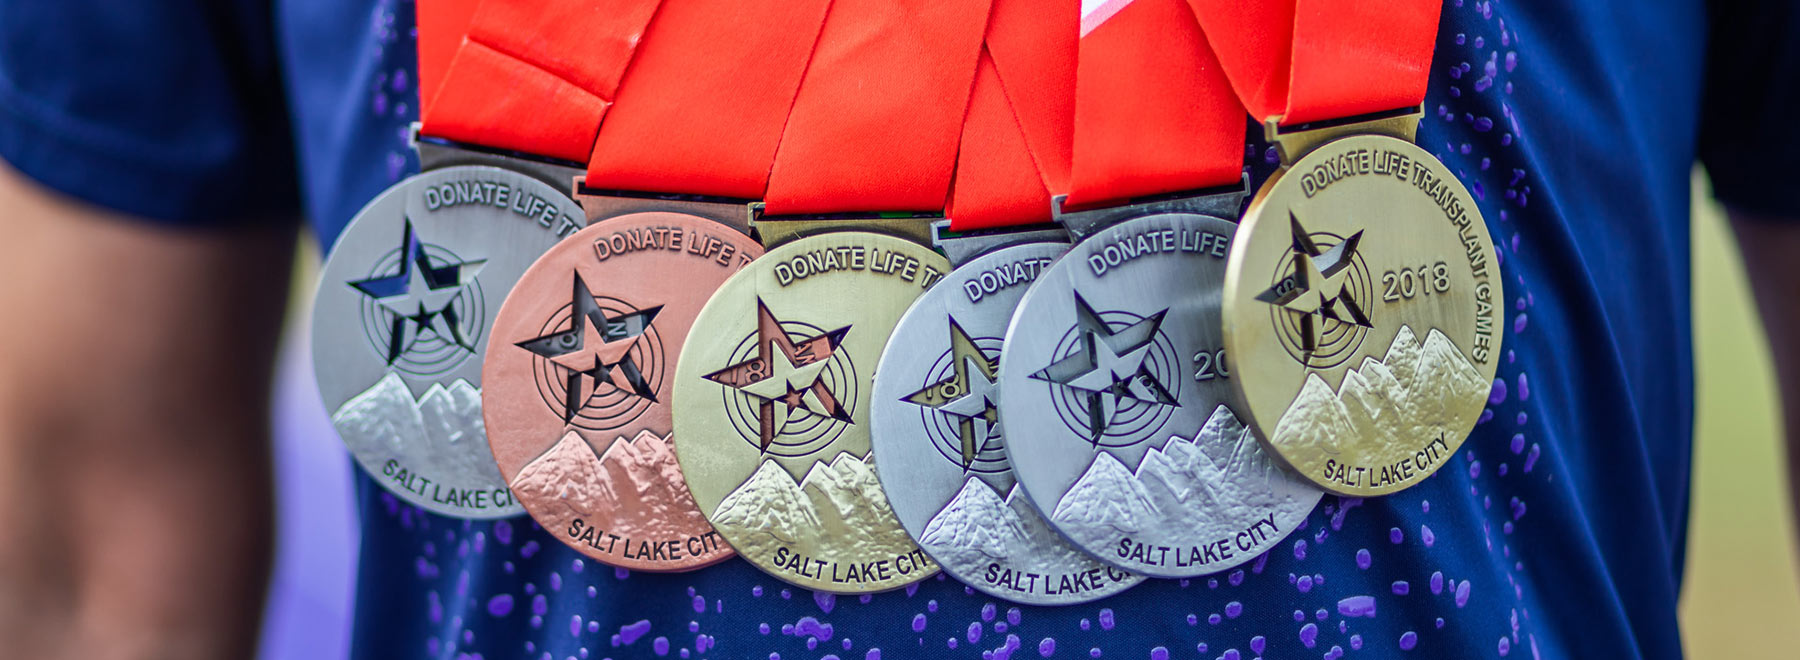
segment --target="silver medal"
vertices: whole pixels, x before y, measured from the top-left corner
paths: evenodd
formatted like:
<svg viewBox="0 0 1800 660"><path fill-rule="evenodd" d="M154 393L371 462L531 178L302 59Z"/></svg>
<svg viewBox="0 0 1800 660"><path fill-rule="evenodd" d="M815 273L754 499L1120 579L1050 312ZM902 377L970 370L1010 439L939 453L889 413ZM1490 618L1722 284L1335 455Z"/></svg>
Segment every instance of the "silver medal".
<svg viewBox="0 0 1800 660"><path fill-rule="evenodd" d="M320 394L337 431L359 464L381 485L408 502L439 514L467 518L497 518L522 512L501 477L488 444L480 406L480 367L495 313L526 267L561 237L585 225L581 209L566 196L534 178L493 166L456 166L424 172L390 188L365 207L342 233L324 266L313 309L312 343Z"/></svg>
<svg viewBox="0 0 1800 660"><path fill-rule="evenodd" d="M1084 603L1115 594L1141 582L1144 578L1098 562L1056 534L1020 490L1004 450L1005 436L997 412L997 369L1006 325L1026 288L1068 248L1067 242L1039 242L1005 246L962 264L918 300L901 319L878 364L873 391L872 432L877 472L895 513L910 535L953 577L989 595L1024 604L1055 605Z"/></svg>
<svg viewBox="0 0 1800 660"><path fill-rule="evenodd" d="M1023 298L1008 330L1001 362L1001 421L1007 432L1007 453L1025 491L1056 529L1085 551L1118 568L1158 577L1189 577L1221 571L1251 560L1288 535L1313 509L1322 493L1276 466L1230 406L1230 367L1223 350L1219 300L1234 224L1218 218L1219 201L1196 200L1190 208L1168 203L1163 210L1094 230L1044 273ZM1064 222L1081 234L1080 222Z"/></svg>

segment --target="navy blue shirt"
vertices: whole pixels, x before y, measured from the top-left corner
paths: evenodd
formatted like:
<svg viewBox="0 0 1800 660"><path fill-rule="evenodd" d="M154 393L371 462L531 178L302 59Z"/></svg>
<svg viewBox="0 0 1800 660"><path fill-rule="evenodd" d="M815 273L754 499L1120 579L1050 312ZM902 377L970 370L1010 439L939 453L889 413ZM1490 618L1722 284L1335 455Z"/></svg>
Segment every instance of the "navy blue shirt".
<svg viewBox="0 0 1800 660"><path fill-rule="evenodd" d="M1488 657L1679 657L1676 608L1686 532L1693 391L1689 296L1689 172L1703 156L1725 202L1764 213L1800 217L1769 155L1800 147L1790 112L1800 88L1800 14L1788 3L1735 3L1730 12L1691 1L1651 3L1447 0L1419 140L1452 168L1477 198L1497 245L1509 296L1505 350L1482 423L1445 470L1396 496L1362 500L1327 497L1301 531L1242 569L1195 580L1155 580L1097 604L1057 608L1017 606L976 593L944 576L895 593L839 598L788 587L739 560L685 575L630 574L582 559L525 518L473 523L423 514L359 476L363 536L353 653L357 658L675 658ZM302 209L326 245L365 201L418 167L405 145L404 126L417 116L411 2L391 0L111 3L88 0L0 0L0 158L56 190L163 223L210 226ZM1247 156L1258 180L1272 170L1274 151L1254 143Z"/></svg>

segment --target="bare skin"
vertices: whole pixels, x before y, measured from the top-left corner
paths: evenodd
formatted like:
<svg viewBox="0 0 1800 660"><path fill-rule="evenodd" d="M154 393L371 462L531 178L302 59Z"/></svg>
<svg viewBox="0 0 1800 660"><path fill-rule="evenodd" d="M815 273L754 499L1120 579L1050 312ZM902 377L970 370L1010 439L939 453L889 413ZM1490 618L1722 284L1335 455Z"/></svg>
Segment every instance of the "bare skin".
<svg viewBox="0 0 1800 660"><path fill-rule="evenodd" d="M1794 340L1800 337L1800 264L1795 263L1795 256L1800 254L1800 222L1759 218L1733 213L1732 224L1767 336L1774 361L1785 423L1785 456L1788 478L1790 514L1800 517L1800 343Z"/></svg>
<svg viewBox="0 0 1800 660"><path fill-rule="evenodd" d="M295 238L292 223L264 221L257 230L174 232L59 196L0 165L0 360L0 531L0 633L9 657L55 660L230 659L252 658L274 544L268 433L270 379Z"/></svg>

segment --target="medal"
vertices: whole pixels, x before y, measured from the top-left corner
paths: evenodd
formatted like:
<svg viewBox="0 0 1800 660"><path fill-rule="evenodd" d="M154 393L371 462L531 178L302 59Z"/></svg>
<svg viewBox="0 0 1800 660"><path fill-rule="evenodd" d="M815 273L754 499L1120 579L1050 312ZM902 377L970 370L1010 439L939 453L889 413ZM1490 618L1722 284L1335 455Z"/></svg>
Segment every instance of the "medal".
<svg viewBox="0 0 1800 660"><path fill-rule="evenodd" d="M1230 380L1238 374L1222 343L1218 299L1236 226L1223 218L1234 215L1243 198L1241 179L1242 117L1193 18L1179 1L1140 0L1108 16L1085 15L1080 46L1073 175L1070 191L1058 219L1079 241L1027 290L1008 329L1000 363L1000 418L1007 435L1007 452L1026 494L1057 530L1086 552L1120 569L1157 577L1188 577L1221 571L1251 560L1277 543L1302 522L1321 492L1290 476L1263 452L1231 403Z"/></svg>
<svg viewBox="0 0 1800 660"><path fill-rule="evenodd" d="M726 559L734 553L701 513L676 462L671 414L677 361L700 309L726 279L762 254L762 246L748 236L748 199L761 193L815 30L823 17L822 3L763 3L751 13L783 25L722 38L707 29L717 24L702 5L677 2L657 11L598 133L586 176L575 183L575 195L591 225L550 250L529 269L501 310L486 359L484 404L495 457L516 496L537 522L570 547L605 564L645 571L692 570ZM730 85L738 61L753 61L765 80L730 96L713 91ZM814 31L792 30L810 16ZM679 112L665 106L679 98Z"/></svg>
<svg viewBox="0 0 1800 660"><path fill-rule="evenodd" d="M909 240L867 232L834 232L782 245L724 284L695 321L695 332L710 338L686 345L676 373L675 412L678 457L694 495L710 521L745 558L784 580L809 588L839 592L886 590L930 576L937 570L895 520L869 461L870 378L889 333L912 299L950 269L942 257Z"/></svg>
<svg viewBox="0 0 1800 660"><path fill-rule="evenodd" d="M408 502L442 515L493 519L521 511L494 466L482 420L480 355L490 340L492 320L507 292L535 257L584 222L572 200L537 179L508 170L483 166L458 166L428 171L399 183L366 206L346 228L325 263L315 301L312 332L315 365L321 396L335 428L357 461L378 483Z"/></svg>
<svg viewBox="0 0 1800 660"><path fill-rule="evenodd" d="M1448 167L1413 143L1439 11L1436 3L1417 1L1377 7L1370 3L1303 3L1307 19L1289 24L1269 16L1211 2L1196 2L1201 20L1239 35L1260 30L1283 37L1243 51L1223 49L1225 70L1254 114L1263 118L1284 163L1252 201L1231 254L1223 297L1226 348L1241 368L1233 382L1256 431L1283 461L1322 488L1351 497L1393 493L1417 483L1440 468L1461 445L1486 403L1501 341L1503 292L1491 239L1475 202ZM1292 72L1273 63L1291 35ZM1376 25L1389 40L1370 43L1356 27ZM1264 85L1291 76L1291 88Z"/></svg>
<svg viewBox="0 0 1800 660"><path fill-rule="evenodd" d="M1006 437L999 417L999 362L1006 326L1017 303L1031 282L1068 248L1066 242L1038 240L1001 245L965 262L911 306L896 328L877 371L873 393L873 438L879 476L899 519L924 550L955 578L988 594L1019 603L1044 605L1073 604L1097 600L1136 585L1144 578L1098 562L1054 532L1020 489L1005 450Z"/></svg>
<svg viewBox="0 0 1800 660"><path fill-rule="evenodd" d="M987 594L1018 603L1044 605L1087 603L1131 587L1144 579L1096 561L1054 532L1021 490L1005 455L1005 436L998 414L999 359L1006 327L1020 298L1037 276L1068 249L1067 234L1049 221L1049 188L1066 188L1071 98L1062 92L1073 87L1077 6L1069 1L1044 14L1067 23L1040 30L1017 30L1021 18L1046 20L1035 3L1001 0L995 4L964 127L948 222L934 225L935 243L957 267L941 283L922 294L897 324L876 371L871 418L877 472L897 517L912 537L951 576ZM1033 48L995 53L992 44L1026 36L1041 40ZM1007 88L997 64L1006 54L1007 75L1047 79ZM1017 113L1009 99L1051 111L1035 116Z"/></svg>
<svg viewBox="0 0 1800 660"><path fill-rule="evenodd" d="M846 0L833 3L789 118L768 184L765 215L754 224L769 251L723 285L696 319L694 332L678 363L674 395L677 456L700 509L743 558L774 576L804 588L837 593L860 593L898 588L933 575L937 568L896 520L870 461L871 378L888 336L910 303L949 272L948 261L926 247L926 224L913 215L941 213L955 157L958 130L975 67L986 6L956 5L934 12L892 12L882 0ZM876 93L862 86L874 71L897 83ZM897 219L874 211L906 211Z"/></svg>
<svg viewBox="0 0 1800 660"><path fill-rule="evenodd" d="M484 371L489 386L483 396L495 458L513 492L543 527L582 553L610 564L638 570L681 570L707 565L732 555L695 506L675 460L670 409L676 357L700 308L720 283L762 252L744 233L691 214L644 211L601 221L556 245L528 270L500 311Z"/></svg>

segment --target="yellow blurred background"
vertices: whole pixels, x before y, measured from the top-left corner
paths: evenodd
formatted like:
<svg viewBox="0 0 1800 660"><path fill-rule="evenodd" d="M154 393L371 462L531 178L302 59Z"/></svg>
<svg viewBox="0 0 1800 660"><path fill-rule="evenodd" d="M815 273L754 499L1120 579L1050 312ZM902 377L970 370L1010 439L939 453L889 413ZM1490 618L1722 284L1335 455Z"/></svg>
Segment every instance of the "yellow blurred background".
<svg viewBox="0 0 1800 660"><path fill-rule="evenodd" d="M1767 342L1761 330L1732 234L1703 177L1696 175L1693 226L1693 312L1696 356L1697 414L1688 554L1681 611L1685 650L1692 659L1792 659L1800 645L1800 580L1796 580L1796 548L1785 495L1785 479L1779 438L1781 427Z"/></svg>

